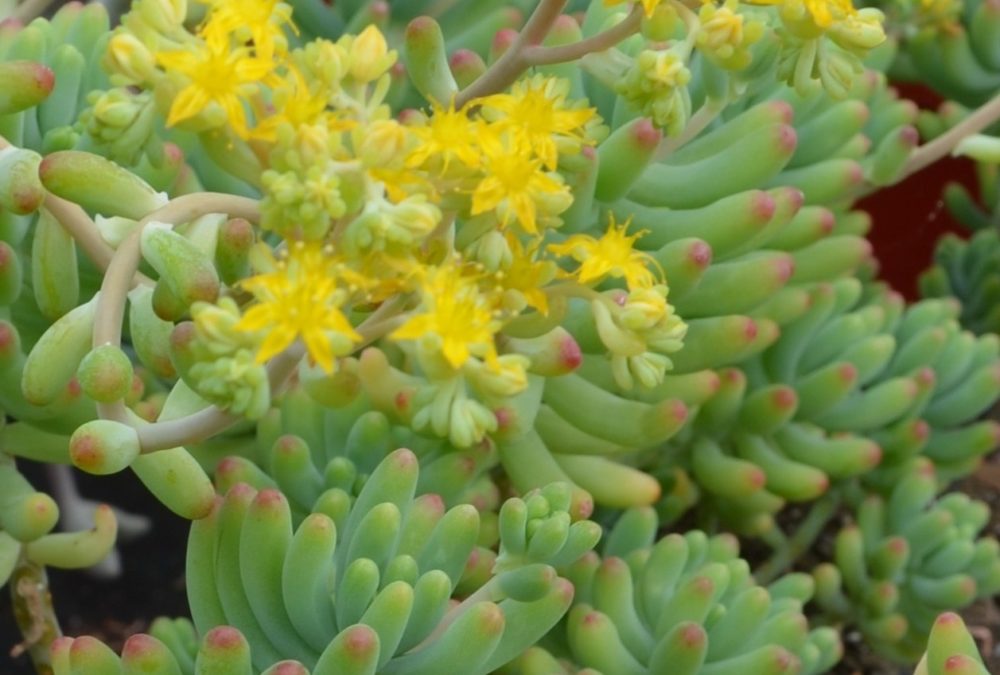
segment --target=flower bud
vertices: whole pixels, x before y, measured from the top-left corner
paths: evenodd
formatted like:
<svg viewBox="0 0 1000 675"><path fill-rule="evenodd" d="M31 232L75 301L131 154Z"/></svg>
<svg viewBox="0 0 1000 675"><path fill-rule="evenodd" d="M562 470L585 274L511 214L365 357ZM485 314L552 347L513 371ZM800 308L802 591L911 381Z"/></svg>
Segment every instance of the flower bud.
<svg viewBox="0 0 1000 675"><path fill-rule="evenodd" d="M395 63L397 56L395 51L389 51L385 38L379 29L375 25L370 25L350 42L349 53L349 71L351 76L359 82L364 83L372 82L380 77Z"/></svg>
<svg viewBox="0 0 1000 675"><path fill-rule="evenodd" d="M136 84L152 82L156 79L157 73L155 62L152 52L141 40L126 32L116 32L109 42L104 65L112 74L112 79L117 80L124 84Z"/></svg>
<svg viewBox="0 0 1000 675"><path fill-rule="evenodd" d="M661 50L644 50L635 59L631 67L617 86L617 91L642 114L651 117L654 123L671 136L679 134L686 124L691 111L691 99L687 88L691 75L682 52L674 49Z"/></svg>

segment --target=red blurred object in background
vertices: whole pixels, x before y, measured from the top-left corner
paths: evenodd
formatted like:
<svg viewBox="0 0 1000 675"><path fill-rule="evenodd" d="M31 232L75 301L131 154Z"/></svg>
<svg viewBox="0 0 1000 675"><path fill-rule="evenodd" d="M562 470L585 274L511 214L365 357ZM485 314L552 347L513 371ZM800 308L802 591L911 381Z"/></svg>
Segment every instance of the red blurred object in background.
<svg viewBox="0 0 1000 675"><path fill-rule="evenodd" d="M880 276L911 301L918 298L917 280L920 274L931 265L936 242L944 234L952 232L968 238L969 232L952 218L942 202L943 187L949 182L957 181L967 186L974 195L978 195L973 162L965 159L947 158L912 176L900 184L881 190L859 202L857 207L870 213L873 219L873 226L869 237L880 266ZM942 99L924 87L902 84L895 84L901 96L913 100L920 108L936 110Z"/></svg>

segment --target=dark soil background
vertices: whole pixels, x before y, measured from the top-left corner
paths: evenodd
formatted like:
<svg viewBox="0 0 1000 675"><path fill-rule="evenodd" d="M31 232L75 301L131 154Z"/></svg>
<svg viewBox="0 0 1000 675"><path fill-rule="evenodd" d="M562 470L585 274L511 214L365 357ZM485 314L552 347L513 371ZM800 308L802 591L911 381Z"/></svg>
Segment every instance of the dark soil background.
<svg viewBox="0 0 1000 675"><path fill-rule="evenodd" d="M81 570L48 569L54 606L64 634L74 636L89 634L100 638L118 651L127 637L147 629L152 620L160 616L189 616L183 577L188 522L177 517L161 505L130 472L98 478L76 471L80 491L84 497L106 502L130 512L145 514L153 520L152 531L139 539L119 545L123 571L121 578L107 581L98 580ZM22 640L13 617L9 586L0 589L0 675L35 675L27 654L16 659L9 657L10 650ZM35 487L43 490L48 485L44 468L31 462L18 462L23 472Z"/></svg>

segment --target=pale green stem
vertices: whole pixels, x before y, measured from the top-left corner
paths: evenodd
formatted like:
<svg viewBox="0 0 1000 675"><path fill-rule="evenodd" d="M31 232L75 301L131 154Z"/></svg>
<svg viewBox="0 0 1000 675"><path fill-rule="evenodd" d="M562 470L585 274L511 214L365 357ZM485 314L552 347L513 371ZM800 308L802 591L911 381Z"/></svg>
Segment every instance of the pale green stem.
<svg viewBox="0 0 1000 675"><path fill-rule="evenodd" d="M115 252L106 270L98 300L93 335L93 347L109 344L117 346L121 344L122 327L128 292L141 260L141 235L146 225L151 222L158 222L174 225L185 223L210 213L223 213L255 222L259 221L259 204L257 200L220 193L205 193L180 196L143 218ZM129 424L130 416L124 402L120 400L114 403L98 404L97 410L100 417Z"/></svg>
<svg viewBox="0 0 1000 675"><path fill-rule="evenodd" d="M141 426L137 428L141 451L147 453L203 441L227 429L243 419L213 405L181 418ZM394 329L402 318L396 315L402 303L398 297L384 304L356 329L362 339L358 350ZM297 342L269 361L267 365L270 390L274 395L281 390L306 353L301 342Z"/></svg>
<svg viewBox="0 0 1000 675"><path fill-rule="evenodd" d="M79 205L47 192L43 208L52 214L60 224L73 238L87 256L102 271L107 270L115 251L103 240L95 223ZM154 285L153 281L140 272L136 272L132 280L132 287L139 284L148 285Z"/></svg>
<svg viewBox="0 0 1000 675"><path fill-rule="evenodd" d="M142 454L186 445L206 440L245 419L213 405L179 419L162 421L138 427L137 431ZM279 392L297 367L306 352L300 342L297 342L270 360L266 365L271 393Z"/></svg>

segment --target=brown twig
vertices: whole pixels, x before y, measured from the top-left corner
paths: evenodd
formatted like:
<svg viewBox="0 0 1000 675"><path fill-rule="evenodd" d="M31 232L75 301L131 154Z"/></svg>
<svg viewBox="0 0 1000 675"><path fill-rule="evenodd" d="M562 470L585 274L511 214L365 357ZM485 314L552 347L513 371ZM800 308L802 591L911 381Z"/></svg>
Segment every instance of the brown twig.
<svg viewBox="0 0 1000 675"><path fill-rule="evenodd" d="M15 567L9 583L15 618L24 640L11 650L11 657L15 658L24 653L28 653L38 675L51 675L53 671L51 660L51 645L62 633L54 610L46 572L44 567L30 561L22 554Z"/></svg>
<svg viewBox="0 0 1000 675"><path fill-rule="evenodd" d="M1000 95L997 95L977 109L966 118L945 133L931 141L919 147L910 158L900 176L899 182L911 175L920 171L951 153L960 142L967 137L978 133L1000 120Z"/></svg>

